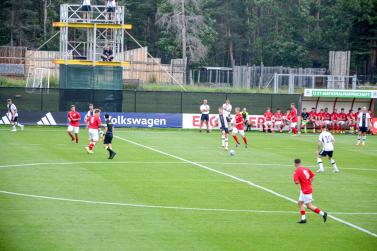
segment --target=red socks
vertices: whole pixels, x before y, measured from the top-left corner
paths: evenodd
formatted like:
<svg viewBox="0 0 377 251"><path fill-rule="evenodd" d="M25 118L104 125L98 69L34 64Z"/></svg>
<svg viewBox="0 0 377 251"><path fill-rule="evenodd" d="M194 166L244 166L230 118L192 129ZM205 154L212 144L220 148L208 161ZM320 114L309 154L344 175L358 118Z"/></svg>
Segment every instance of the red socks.
<svg viewBox="0 0 377 251"><path fill-rule="evenodd" d="M315 208L314 211L316 214L319 214L321 210L319 208Z"/></svg>
<svg viewBox="0 0 377 251"><path fill-rule="evenodd" d="M247 143L247 139L244 135L244 137L241 138L243 138L243 142L246 144L249 144Z"/></svg>
<svg viewBox="0 0 377 251"><path fill-rule="evenodd" d="M292 128L293 134L297 134L297 128Z"/></svg>
<svg viewBox="0 0 377 251"><path fill-rule="evenodd" d="M69 136L70 136L72 141L75 139L72 133L70 132L68 132Z"/></svg>
<svg viewBox="0 0 377 251"><path fill-rule="evenodd" d="M303 215L307 214L306 213L306 211L304 210L300 210L300 214Z"/></svg>
<svg viewBox="0 0 377 251"><path fill-rule="evenodd" d="M237 144L240 144L239 140L237 136L238 135L233 135L233 137Z"/></svg>
<svg viewBox="0 0 377 251"><path fill-rule="evenodd" d="M92 143L90 143L89 146L88 146L90 150L93 150L94 146L94 144Z"/></svg>
<svg viewBox="0 0 377 251"><path fill-rule="evenodd" d="M77 144L78 142L78 134L75 134L75 140Z"/></svg>

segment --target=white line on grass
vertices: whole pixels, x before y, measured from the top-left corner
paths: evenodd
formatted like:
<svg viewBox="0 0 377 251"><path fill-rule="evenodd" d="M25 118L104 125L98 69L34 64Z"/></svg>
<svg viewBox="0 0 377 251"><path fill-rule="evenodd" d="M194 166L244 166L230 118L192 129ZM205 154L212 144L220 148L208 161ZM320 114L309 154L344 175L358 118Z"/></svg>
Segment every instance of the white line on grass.
<svg viewBox="0 0 377 251"><path fill-rule="evenodd" d="M89 204L109 205L118 206L134 207L147 208L168 209L190 211L204 211L227 212L250 213L262 213L283 214L298 214L294 211L283 211L263 210L241 209L234 209L212 208L198 208L192 207L170 206L154 205L138 204L117 202L113 202L97 201L76 199L57 197L29 194L0 190L0 193L8 195L12 195L31 198L52 200L69 202L73 202ZM359 215L377 215L377 212L333 212L333 214Z"/></svg>
<svg viewBox="0 0 377 251"><path fill-rule="evenodd" d="M113 136L126 142L130 143L149 150L160 153L160 154L174 158L184 162L186 162L201 168L230 178L257 188L289 201L296 204L298 202L291 198L265 187L259 185L253 182L240 178L228 173L223 172L213 168L197 163L169 153L161 151L157 149L138 143L134 141L117 136ZM328 217L334 220L365 233L377 238L377 234L370 231L354 224L329 214Z"/></svg>
<svg viewBox="0 0 377 251"><path fill-rule="evenodd" d="M114 161L116 162L110 161L98 161L94 162L90 161L83 162L80 161L76 162L56 162L48 163L50 162L32 163L8 164L0 165L0 168L17 167L37 166L42 165L64 165L85 164L192 164L182 161L152 161ZM243 165L256 166L287 167L292 166L287 164L273 163L263 163L241 162L195 162L201 164L205 164L228 165ZM341 168L341 170L350 170L371 171L377 171L377 169L359 168ZM314 168L316 166L306 166Z"/></svg>

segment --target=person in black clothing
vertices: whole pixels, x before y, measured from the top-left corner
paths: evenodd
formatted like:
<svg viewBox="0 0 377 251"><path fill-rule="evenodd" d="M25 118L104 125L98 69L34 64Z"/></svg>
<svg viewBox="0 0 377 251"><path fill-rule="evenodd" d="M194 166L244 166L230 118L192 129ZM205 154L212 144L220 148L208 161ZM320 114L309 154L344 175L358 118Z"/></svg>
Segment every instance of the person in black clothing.
<svg viewBox="0 0 377 251"><path fill-rule="evenodd" d="M306 108L303 108L303 110L301 114L301 128L304 129L304 132L307 133L307 125L309 117L309 113L306 110Z"/></svg>
<svg viewBox="0 0 377 251"><path fill-rule="evenodd" d="M113 124L110 119L109 114L105 114L106 125L104 129L103 143L105 148L109 153L109 159L113 159L114 158L116 154L113 150L112 147L112 143L114 128Z"/></svg>
<svg viewBox="0 0 377 251"><path fill-rule="evenodd" d="M113 56L113 52L111 48L109 47L105 47L103 51L103 54L101 56L102 60L105 61L111 62L114 58Z"/></svg>

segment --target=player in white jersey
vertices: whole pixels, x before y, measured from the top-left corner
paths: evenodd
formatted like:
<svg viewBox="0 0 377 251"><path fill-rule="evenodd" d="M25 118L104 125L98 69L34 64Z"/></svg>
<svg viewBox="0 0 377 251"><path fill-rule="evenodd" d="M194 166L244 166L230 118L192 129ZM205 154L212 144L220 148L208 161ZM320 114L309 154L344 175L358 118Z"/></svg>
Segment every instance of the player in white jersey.
<svg viewBox="0 0 377 251"><path fill-rule="evenodd" d="M228 137L229 133L227 117L225 115L222 107L219 107L218 111L219 113L216 117L215 122L218 126L221 132L222 136L221 135L222 141L222 146L227 152L228 148Z"/></svg>
<svg viewBox="0 0 377 251"><path fill-rule="evenodd" d="M206 129L208 134L210 132L209 129L209 118L210 106L208 105L208 101L205 99L204 98L203 103L200 107L201 114L200 131L200 132L202 131L202 127L205 122L206 125Z"/></svg>
<svg viewBox="0 0 377 251"><path fill-rule="evenodd" d="M333 136L328 130L327 126L324 126L320 135L319 134L317 153L318 154L317 158L317 162L320 168L316 171L319 172L324 172L325 170L323 165L322 158L328 156L332 164L334 173L335 173L339 172L339 168L338 170L335 160L333 158L334 146L335 140Z"/></svg>
<svg viewBox="0 0 377 251"><path fill-rule="evenodd" d="M21 129L22 131L24 128L24 126L19 123L18 120L18 111L16 106L12 101L12 99L7 99L7 109L8 111L7 115L9 119L10 118L12 129L12 130L10 131L15 132L17 131L16 126L19 126Z"/></svg>
<svg viewBox="0 0 377 251"><path fill-rule="evenodd" d="M362 140L362 144L364 147L366 139L366 135L372 124L371 121L371 117L369 113L368 112L366 107L363 107L361 112L358 114L357 119L357 124L359 129L358 133L357 144L355 145L360 145L360 140Z"/></svg>
<svg viewBox="0 0 377 251"><path fill-rule="evenodd" d="M223 113L226 117L228 122L232 121L231 120L231 118L232 104L231 106L230 101L228 98L223 105L222 107L223 109Z"/></svg>
<svg viewBox="0 0 377 251"><path fill-rule="evenodd" d="M93 104L89 104L88 110L89 109L84 118L84 122L85 120L86 122L89 117L94 115L94 106Z"/></svg>

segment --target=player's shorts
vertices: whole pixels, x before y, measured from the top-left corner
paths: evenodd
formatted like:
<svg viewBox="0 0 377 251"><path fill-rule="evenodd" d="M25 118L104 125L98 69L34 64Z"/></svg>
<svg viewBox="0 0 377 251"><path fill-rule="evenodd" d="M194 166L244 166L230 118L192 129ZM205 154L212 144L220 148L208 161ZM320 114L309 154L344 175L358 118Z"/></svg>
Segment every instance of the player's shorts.
<svg viewBox="0 0 377 251"><path fill-rule="evenodd" d="M273 124L273 122L271 121L266 121L264 122L265 126L272 126Z"/></svg>
<svg viewBox="0 0 377 251"><path fill-rule="evenodd" d="M230 122L231 120L230 116L226 117L227 122Z"/></svg>
<svg viewBox="0 0 377 251"><path fill-rule="evenodd" d="M99 131L100 130L96 129L89 128L89 140L93 141L94 142L98 142L99 136Z"/></svg>
<svg viewBox="0 0 377 251"><path fill-rule="evenodd" d="M323 157L329 156L331 159L333 156L333 151L327 151L323 150L318 154Z"/></svg>
<svg viewBox="0 0 377 251"><path fill-rule="evenodd" d="M111 144L112 143L113 135L111 134L106 134L104 138L104 139L103 143L106 144Z"/></svg>
<svg viewBox="0 0 377 251"><path fill-rule="evenodd" d="M221 132L224 132L228 134L229 132L228 128L222 127L220 128Z"/></svg>
<svg viewBox="0 0 377 251"><path fill-rule="evenodd" d="M208 123L209 119L209 114L202 114L201 117L201 119L199 120L203 121L207 121Z"/></svg>
<svg viewBox="0 0 377 251"><path fill-rule="evenodd" d="M14 123L18 121L18 116L16 116L12 118L11 121L12 122Z"/></svg>
<svg viewBox="0 0 377 251"><path fill-rule="evenodd" d="M304 194L301 190L300 192L299 201L301 201L305 203L306 204L311 203L313 201L312 194Z"/></svg>
<svg viewBox="0 0 377 251"><path fill-rule="evenodd" d="M79 132L79 127L74 126L70 125L69 124L67 131L70 132L75 132L73 133L78 134Z"/></svg>
<svg viewBox="0 0 377 251"><path fill-rule="evenodd" d="M301 123L304 127L308 122L308 120L302 120Z"/></svg>
<svg viewBox="0 0 377 251"><path fill-rule="evenodd" d="M328 125L332 123L331 122L330 120L325 120L323 121L324 125Z"/></svg>
<svg viewBox="0 0 377 251"><path fill-rule="evenodd" d="M291 122L290 126L292 127L290 128L295 128L297 126L297 122Z"/></svg>
<svg viewBox="0 0 377 251"><path fill-rule="evenodd" d="M359 131L363 133L369 132L368 131L368 127L360 127L359 125Z"/></svg>
<svg viewBox="0 0 377 251"><path fill-rule="evenodd" d="M339 126L340 125L342 125L346 124L346 121L338 121Z"/></svg>
<svg viewBox="0 0 377 251"><path fill-rule="evenodd" d="M233 127L232 132L232 134L235 134L240 133L243 137L244 135L244 130L240 130L235 127Z"/></svg>
<svg viewBox="0 0 377 251"><path fill-rule="evenodd" d="M274 125L275 123L275 126L281 126L282 125L282 121L275 121Z"/></svg>
<svg viewBox="0 0 377 251"><path fill-rule="evenodd" d="M115 7L107 7L107 12L115 12Z"/></svg>
<svg viewBox="0 0 377 251"><path fill-rule="evenodd" d="M93 10L91 9L93 8L89 5L83 5L82 7L82 11L86 11L85 12Z"/></svg>

